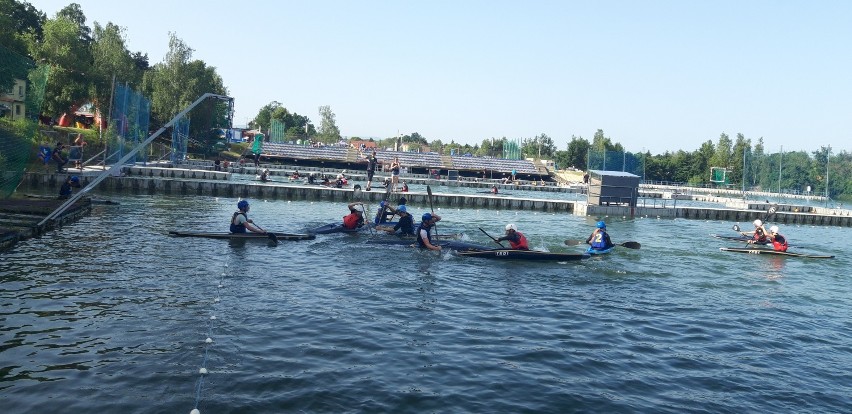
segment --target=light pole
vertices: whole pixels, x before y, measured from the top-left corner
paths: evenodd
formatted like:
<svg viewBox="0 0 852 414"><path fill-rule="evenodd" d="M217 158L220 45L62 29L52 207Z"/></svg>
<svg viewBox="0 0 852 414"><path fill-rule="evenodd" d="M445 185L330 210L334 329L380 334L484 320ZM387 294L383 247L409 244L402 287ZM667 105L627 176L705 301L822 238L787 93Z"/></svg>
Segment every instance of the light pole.
<svg viewBox="0 0 852 414"><path fill-rule="evenodd" d="M825 202L825 206L827 209L829 197L829 164L830 160L831 146L829 145L827 150L826 169L826 175Z"/></svg>
<svg viewBox="0 0 852 414"><path fill-rule="evenodd" d="M781 149L779 155L779 175L778 182L779 198L779 202L781 198L781 175L782 171L783 151L783 146L782 144Z"/></svg>

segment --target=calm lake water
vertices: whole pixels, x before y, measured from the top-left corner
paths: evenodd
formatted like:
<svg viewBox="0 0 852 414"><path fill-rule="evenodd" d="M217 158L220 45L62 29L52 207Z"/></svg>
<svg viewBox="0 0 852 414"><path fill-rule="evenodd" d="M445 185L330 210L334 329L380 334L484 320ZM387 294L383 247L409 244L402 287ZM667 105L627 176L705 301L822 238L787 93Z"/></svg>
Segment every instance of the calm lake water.
<svg viewBox="0 0 852 414"><path fill-rule="evenodd" d="M188 413L196 406L202 413L351 412L387 413L646 412L663 413L848 412L852 406L852 288L850 282L850 246L830 241L847 239L849 229L782 226L782 232L803 252L837 255L829 261L723 253L718 247L738 245L709 237L710 233L733 235L732 222L606 218L614 241L640 241L641 250L616 249L612 254L574 263L498 262L364 243L370 235L322 235L313 240L270 245L261 240L242 242L168 237L169 230L225 231L237 199L98 194L121 205L99 205L84 220L38 239L26 241L0 256L0 403L5 413L94 412L151 413ZM585 239L596 218L514 211L442 209L438 232L463 232L470 241L490 243L479 227L497 236L508 221L516 223L534 248L571 252L582 249L563 245L564 239ZM295 232L343 218L345 203L252 200L251 218L270 230ZM417 217L429 206L410 205Z"/></svg>

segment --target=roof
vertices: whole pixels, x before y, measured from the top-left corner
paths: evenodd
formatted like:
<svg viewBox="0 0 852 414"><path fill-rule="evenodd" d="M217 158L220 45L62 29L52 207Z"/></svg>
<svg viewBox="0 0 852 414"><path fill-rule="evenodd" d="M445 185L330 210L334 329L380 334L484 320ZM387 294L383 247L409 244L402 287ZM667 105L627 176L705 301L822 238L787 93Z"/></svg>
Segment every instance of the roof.
<svg viewBox="0 0 852 414"><path fill-rule="evenodd" d="M612 176L627 177L631 177L640 178L640 176L631 173L620 171L612 171L594 170L590 170L589 172L597 175L604 176Z"/></svg>

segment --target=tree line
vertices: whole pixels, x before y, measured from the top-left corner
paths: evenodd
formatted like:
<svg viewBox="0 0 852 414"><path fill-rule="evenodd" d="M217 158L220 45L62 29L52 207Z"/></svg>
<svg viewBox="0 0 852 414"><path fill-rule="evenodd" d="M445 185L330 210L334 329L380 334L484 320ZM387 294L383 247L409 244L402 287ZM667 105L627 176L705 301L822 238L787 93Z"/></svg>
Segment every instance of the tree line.
<svg viewBox="0 0 852 414"><path fill-rule="evenodd" d="M151 65L145 52L128 50L124 29L113 23L86 25L86 17L79 4L71 3L50 18L26 1L0 0L0 45L36 64L49 64L52 70L46 87L41 113L54 118L88 104L102 114L108 113L113 82L125 83L138 90L151 101L151 129L158 128L204 93L229 94L223 80L214 67L192 57L193 50L173 33L169 33L169 50L162 62ZM644 164L643 173L645 180L687 183L691 185L708 185L712 167L726 168L728 184L738 188L794 192L828 193L834 199L852 198L852 156L845 150L835 154L827 146L811 152L799 151L766 153L762 137L753 142L739 133L734 140L723 132L715 143L710 139L693 151L681 150L654 155L647 152L636 154ZM608 137L599 128L590 140L579 136L572 136L564 149L558 149L551 137L544 133L528 138L515 139L491 137L473 145L435 139L430 141L416 132L397 137L369 138L381 147L391 147L398 142L440 153L470 154L475 156L504 157L503 149L507 143L520 141L521 157L552 160L561 168L586 169L590 151L624 152L624 146ZM259 110L249 126L268 130L272 118L284 122L287 140L303 139L334 144L342 139L330 106L319 107L320 125L316 128L307 116L290 111L276 100ZM207 144L214 141L212 129L222 123L223 114L211 107L212 103L193 110L190 136ZM4 66L0 70L0 88L7 89L14 83L15 72Z"/></svg>
<svg viewBox="0 0 852 414"><path fill-rule="evenodd" d="M95 22L91 28L86 23L86 17L80 5L72 3L58 11L53 17L49 17L28 2L15 0L0 0L0 45L38 65L51 65L51 73L45 88L44 100L39 114L44 118L57 118L63 114L71 114L85 105L91 105L91 109L105 117L108 113L114 82L125 84L137 90L150 99L151 106L150 125L152 129L158 128L204 93L228 95L223 81L214 67L192 57L193 50L173 33L169 33L169 51L162 62L150 65L147 53L140 51L131 52L127 47L124 28L110 22L105 25ZM192 112L191 134L197 136L207 134L210 128L221 122L221 115L208 106ZM8 89L14 81L15 73L0 72L0 88Z"/></svg>

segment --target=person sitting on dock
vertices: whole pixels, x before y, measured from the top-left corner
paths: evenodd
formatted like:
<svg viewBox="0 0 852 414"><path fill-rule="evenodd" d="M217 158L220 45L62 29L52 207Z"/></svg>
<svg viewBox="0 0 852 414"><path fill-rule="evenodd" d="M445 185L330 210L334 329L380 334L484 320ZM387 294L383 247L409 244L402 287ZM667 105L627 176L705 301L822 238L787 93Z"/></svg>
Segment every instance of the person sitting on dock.
<svg viewBox="0 0 852 414"><path fill-rule="evenodd" d="M417 245L422 248L439 251L443 248L432 243L431 238L431 230L436 222L441 220L441 217L437 215L429 213L424 213L420 224L417 231Z"/></svg>
<svg viewBox="0 0 852 414"><path fill-rule="evenodd" d="M230 226L230 233L246 233L247 230L256 233L265 233L267 232L254 225L252 220L247 218L247 214L250 208L248 201L242 200L237 203L238 211L233 214Z"/></svg>
<svg viewBox="0 0 852 414"><path fill-rule="evenodd" d="M298 170L295 170L291 176L291 179L298 179L300 178L300 174Z"/></svg>
<svg viewBox="0 0 852 414"><path fill-rule="evenodd" d="M73 191L72 189L73 187L80 188L79 180L79 176L69 176L62 185L59 192L59 199L68 199L71 195Z"/></svg>
<svg viewBox="0 0 852 414"><path fill-rule="evenodd" d="M388 227L381 229L389 233L394 234L398 234L401 236L415 236L413 218L407 211L406 205L401 205L396 209L396 213L400 216L399 222L392 228Z"/></svg>
<svg viewBox="0 0 852 414"><path fill-rule="evenodd" d="M259 177L260 181L265 182L270 181L269 177L270 171L269 173L269 169L264 169L261 173Z"/></svg>
<svg viewBox="0 0 852 414"><path fill-rule="evenodd" d="M789 246L787 240L783 235L779 234L779 227L776 225L770 226L768 238L771 242L775 251L786 252Z"/></svg>
<svg viewBox="0 0 852 414"><path fill-rule="evenodd" d="M409 190L409 186L408 188L407 182L403 181L402 184L402 192L408 192Z"/></svg>
<svg viewBox="0 0 852 414"><path fill-rule="evenodd" d="M62 156L62 150L64 146L61 142L57 142L57 143L51 154L51 159L56 162L57 168L57 173L62 173L64 172L63 168L69 161Z"/></svg>
<svg viewBox="0 0 852 414"><path fill-rule="evenodd" d="M750 236L753 238L748 242L751 244L765 244L768 242L767 233L766 229L764 228L762 220L757 219L752 222L755 228L754 232L741 232L742 235L746 236Z"/></svg>
<svg viewBox="0 0 852 414"><path fill-rule="evenodd" d="M509 241L512 250L529 250L527 239L525 237L521 232L517 231L517 226L512 223L506 225L505 230L506 235L496 239L497 242L504 241Z"/></svg>
<svg viewBox="0 0 852 414"><path fill-rule="evenodd" d="M494 194L498 194L499 191L497 186L495 185L493 185L491 189L491 193Z"/></svg>
<svg viewBox="0 0 852 414"><path fill-rule="evenodd" d="M612 248L614 246L606 230L606 225L604 221L598 221L596 224L596 228L586 241L587 244L589 244L591 249L596 250L606 250Z"/></svg>
<svg viewBox="0 0 852 414"><path fill-rule="evenodd" d="M350 213L343 217L343 226L347 229L355 229L363 226L364 220L363 213L356 207L361 203L355 202L348 204L348 206Z"/></svg>

